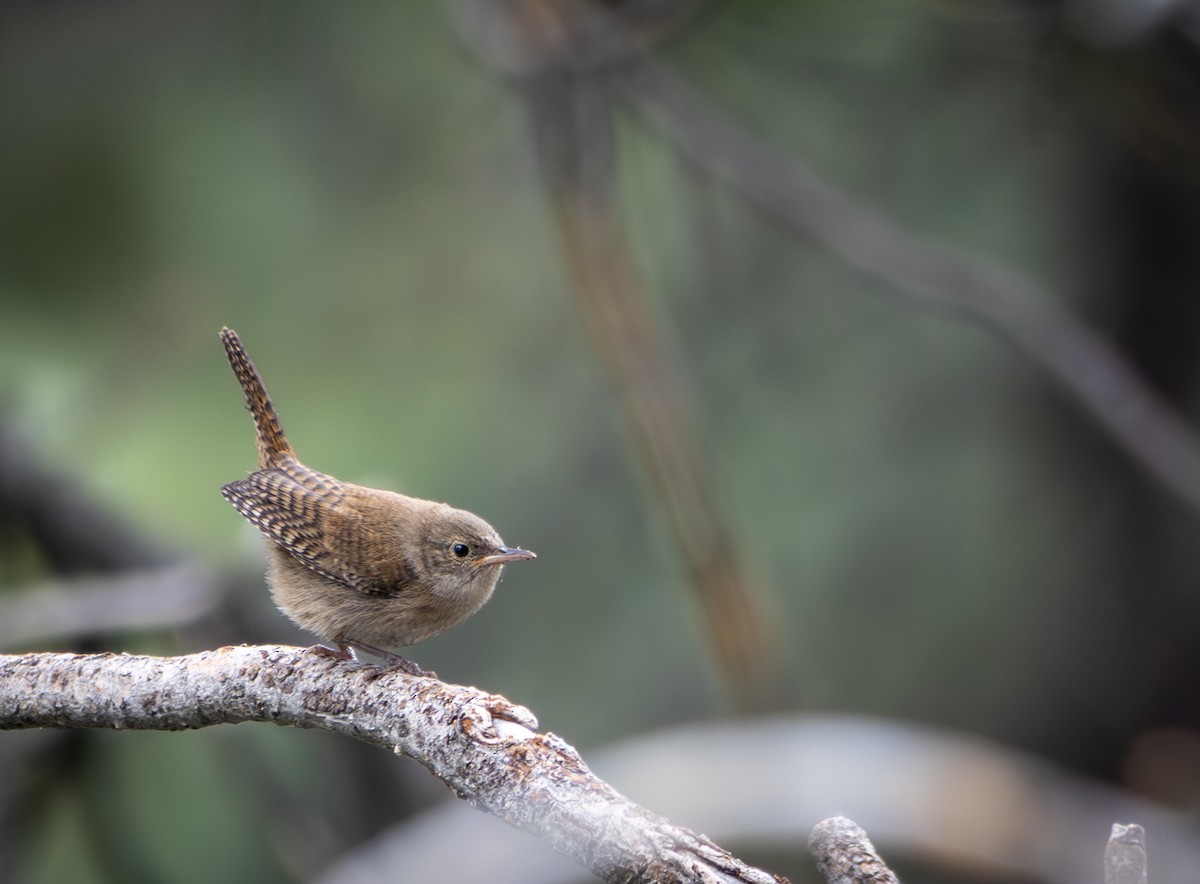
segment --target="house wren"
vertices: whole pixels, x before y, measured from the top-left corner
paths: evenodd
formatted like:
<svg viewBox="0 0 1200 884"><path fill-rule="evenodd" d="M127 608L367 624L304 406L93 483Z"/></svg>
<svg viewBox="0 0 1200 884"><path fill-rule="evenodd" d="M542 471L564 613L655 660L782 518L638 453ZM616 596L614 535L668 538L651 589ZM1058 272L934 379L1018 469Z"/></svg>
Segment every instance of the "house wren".
<svg viewBox="0 0 1200 884"><path fill-rule="evenodd" d="M220 333L230 364L242 387L257 430L258 471L222 487L222 495L268 539L268 583L277 606L297 624L336 644L339 656L352 656L351 646L371 652L414 672L420 669L383 649L414 644L452 627L479 610L491 597L506 562L535 558L533 552L506 547L495 530L481 518L448 505L346 483L301 465L285 436L262 381L235 332L225 327Z"/></svg>

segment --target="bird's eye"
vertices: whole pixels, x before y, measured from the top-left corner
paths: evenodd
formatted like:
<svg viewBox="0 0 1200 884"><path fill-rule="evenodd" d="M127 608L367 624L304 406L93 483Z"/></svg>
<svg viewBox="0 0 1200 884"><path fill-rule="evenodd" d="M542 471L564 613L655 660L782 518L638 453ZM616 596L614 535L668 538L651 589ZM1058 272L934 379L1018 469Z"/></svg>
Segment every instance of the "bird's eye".
<svg viewBox="0 0 1200 884"><path fill-rule="evenodd" d="M451 545L451 550L454 555L459 558L464 558L469 554L470 550L469 546L466 544L461 542L457 542Z"/></svg>

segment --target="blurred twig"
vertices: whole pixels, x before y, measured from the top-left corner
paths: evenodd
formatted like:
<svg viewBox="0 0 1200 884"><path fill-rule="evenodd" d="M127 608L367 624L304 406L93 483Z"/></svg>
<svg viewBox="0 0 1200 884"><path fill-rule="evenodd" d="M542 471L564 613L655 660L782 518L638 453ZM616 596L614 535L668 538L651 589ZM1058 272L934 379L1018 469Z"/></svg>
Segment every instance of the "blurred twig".
<svg viewBox="0 0 1200 884"><path fill-rule="evenodd" d="M698 597L719 658L740 697L756 696L764 676L776 670L761 608L720 507L712 481L712 469L703 452L689 394L677 366L672 365L632 261L613 199L612 160L613 114L605 82L582 80L530 89L534 120L547 154L560 154L551 163L551 183L577 292L595 342L616 383L646 470Z"/></svg>
<svg viewBox="0 0 1200 884"><path fill-rule="evenodd" d="M0 648L19 645L28 646L66 639L77 640L119 631L170 628L194 622L212 611L220 600L223 589L216 575L190 564L118 573L111 576L65 579L0 597Z"/></svg>
<svg viewBox="0 0 1200 884"><path fill-rule="evenodd" d="M1113 825L1104 860L1105 872L1105 884L1147 884L1147 860L1145 838L1145 832L1142 826L1135 824L1118 824Z"/></svg>
<svg viewBox="0 0 1200 884"><path fill-rule="evenodd" d="M725 669L738 687L758 683L753 673L775 666L762 615L720 510L680 372L673 371L625 240L614 195L613 116L619 97L634 105L692 164L732 185L738 194L783 223L809 235L845 261L930 304L971 316L1009 339L1088 412L1137 465L1194 510L1200 511L1200 440L1178 413L1148 385L1116 348L1022 275L993 263L968 256L905 231L869 205L830 185L796 158L765 145L649 56L646 46L687 16L696 4L666 0L657 6L672 11L649 26L641 14L656 3L529 0L460 0L455 5L462 31L493 67L515 79L527 98L584 312L617 385L655 493L667 514Z"/></svg>
<svg viewBox="0 0 1200 884"><path fill-rule="evenodd" d="M704 837L676 826L625 798L591 772L574 749L553 734L536 733L537 721L528 710L481 691L280 646L241 647L170 658L124 655L32 654L0 657L0 729L79 727L176 731L226 723L254 721L325 730L359 739L417 760L461 798L523 830L545 837L551 845L607 881L708 882L715 884L779 884L784 880L746 865Z"/></svg>
<svg viewBox="0 0 1200 884"><path fill-rule="evenodd" d="M30 447L0 414L0 523L11 521L30 533L57 574L119 570L167 564L170 556L124 525L121 520L82 493L77 482L49 471L38 463Z"/></svg>
<svg viewBox="0 0 1200 884"><path fill-rule="evenodd" d="M723 669L739 701L760 704L774 694L778 645L767 622L755 579L741 558L714 485L684 369L671 357L628 245L615 194L614 112L606 70L598 63L627 48L593 4L516 0L503 4L490 1L459 6L463 16L501 17L514 38L505 58L519 58L523 63L503 62L499 66L524 71L520 81L529 111L549 192L553 200L577 296L596 345L614 381L653 492L679 550ZM495 35L476 23L470 33ZM626 3L620 8L637 8L657 5Z"/></svg>
<svg viewBox="0 0 1200 884"><path fill-rule="evenodd" d="M150 620L181 622L215 600L202 598L214 584L200 587L181 574L168 584L176 591L159 596L160 583L138 584L136 574L143 569L163 569L170 556L127 526L115 514L87 496L71 478L51 471L40 463L33 448L0 411L0 545L0 566L12 541L35 550L33 570L59 575L53 583L26 594L0 594L0 646L70 637L74 646L86 645L99 634L117 626L147 625ZM0 856L13 856L31 820L43 812L48 786L25 777L6 777L0 789ZM58 736L19 741L7 747L0 769L23 770L43 766L53 779L71 779L76 769L62 761L73 742ZM18 873L7 863L0 862L0 882ZM39 764L39 758L54 753L54 762ZM30 577L18 567L19 580Z"/></svg>
<svg viewBox="0 0 1200 884"><path fill-rule="evenodd" d="M1047 371L1057 383L1086 409L1139 466L1194 509L1200 510L1200 442L1192 429L1143 380L1113 346L1021 275L985 260L970 257L907 232L867 205L828 184L795 157L787 156L761 142L661 66L644 59L626 66L620 82L624 93L691 163L733 186L738 193L775 218L810 235L848 263L937 306L958 310L1004 335Z"/></svg>
<svg viewBox="0 0 1200 884"><path fill-rule="evenodd" d="M817 860L819 870L828 884L898 884L898 879L879 856L864 830L852 821L844 817L838 816L824 820L813 828L809 841L809 849Z"/></svg>

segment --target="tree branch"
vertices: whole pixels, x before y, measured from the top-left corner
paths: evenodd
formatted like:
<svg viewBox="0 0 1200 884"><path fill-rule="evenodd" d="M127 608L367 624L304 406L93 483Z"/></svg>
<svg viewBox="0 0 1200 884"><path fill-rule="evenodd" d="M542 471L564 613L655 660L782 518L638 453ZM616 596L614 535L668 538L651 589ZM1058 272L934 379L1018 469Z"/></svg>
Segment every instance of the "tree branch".
<svg viewBox="0 0 1200 884"><path fill-rule="evenodd" d="M650 494L659 505L685 567L719 661L737 702L748 708L768 706L779 698L781 665L778 638L766 610L760 584L752 576L721 505L712 469L702 445L686 372L673 360L635 263L616 204L614 114L606 83L596 75L564 79L552 75L526 79L524 92L541 153L544 176L553 202L580 307L627 416L630 433L649 481Z"/></svg>
<svg viewBox="0 0 1200 884"><path fill-rule="evenodd" d="M844 261L928 303L972 317L1000 333L1032 359L1103 428L1136 464L1193 509L1200 511L1200 445L1195 430L1136 371L1113 345L1022 275L986 260L968 257L938 243L927 241L894 224L876 209L835 188L798 160L762 143L664 67L645 59L626 65L620 83L631 103L696 167L732 186L742 197L787 226L807 233Z"/></svg>
<svg viewBox="0 0 1200 884"><path fill-rule="evenodd" d="M56 573L64 574L108 572L165 565L175 558L141 536L112 513L82 492L77 481L51 471L38 462L33 446L10 423L6 414L0 413L0 525L9 520L30 534Z"/></svg>
<svg viewBox="0 0 1200 884"><path fill-rule="evenodd" d="M417 760L459 797L521 829L547 838L551 845L607 881L706 882L768 884L785 880L749 866L709 841L629 801L591 773L575 750L553 734L535 732L537 720L529 710L477 689L325 657L297 648L274 646L240 646L176 657L52 654L0 655L0 729L47 727L179 730L250 721L326 730L363 740Z"/></svg>
<svg viewBox="0 0 1200 884"><path fill-rule="evenodd" d="M1195 430L1136 370L1116 347L1020 273L915 235L887 218L871 205L837 189L799 160L760 140L644 51L648 41L637 21L603 5L550 3L540 0L510 0L506 3L458 0L459 19L464 33L493 66L529 82L535 74L594 78L603 70L615 71L614 86L695 168L726 183L742 198L786 226L806 234L851 265L929 304L974 318L1007 338L1091 415L1133 462L1194 510L1200 511L1200 441ZM689 10L682 2L670 22L684 21Z"/></svg>
<svg viewBox="0 0 1200 884"><path fill-rule="evenodd" d="M813 828L809 841L810 850L817 860L819 869L828 884L898 884L898 879L879 856L864 830L846 817L836 816L823 821Z"/></svg>
<svg viewBox="0 0 1200 884"><path fill-rule="evenodd" d="M512 81L524 99L546 191L555 214L575 294L595 346L611 379L653 499L675 544L733 699L744 708L765 708L777 704L781 695L781 646L760 576L751 569L728 519L705 447L687 369L672 351L632 251L617 194L616 105L611 94L609 65L684 20L698 6L693 0L607 5L555 0L459 0L453 5L461 31L483 59L499 71L521 74Z"/></svg>
<svg viewBox="0 0 1200 884"><path fill-rule="evenodd" d="M1125 824L1115 823L1112 828L1104 859L1105 871L1105 884L1147 884L1147 859L1144 828L1137 824Z"/></svg>

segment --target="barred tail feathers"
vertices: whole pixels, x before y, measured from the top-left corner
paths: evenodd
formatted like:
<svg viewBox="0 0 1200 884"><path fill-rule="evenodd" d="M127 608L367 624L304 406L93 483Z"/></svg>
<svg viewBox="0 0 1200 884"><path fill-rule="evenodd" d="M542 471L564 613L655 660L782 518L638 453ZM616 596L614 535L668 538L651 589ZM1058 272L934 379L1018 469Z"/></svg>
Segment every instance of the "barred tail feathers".
<svg viewBox="0 0 1200 884"><path fill-rule="evenodd" d="M278 417L259 374L244 348L237 334L226 326L219 333L230 364L243 390L247 405L255 423L257 434L256 442L260 469L276 465L287 459L295 459L295 454L284 434Z"/></svg>

